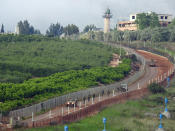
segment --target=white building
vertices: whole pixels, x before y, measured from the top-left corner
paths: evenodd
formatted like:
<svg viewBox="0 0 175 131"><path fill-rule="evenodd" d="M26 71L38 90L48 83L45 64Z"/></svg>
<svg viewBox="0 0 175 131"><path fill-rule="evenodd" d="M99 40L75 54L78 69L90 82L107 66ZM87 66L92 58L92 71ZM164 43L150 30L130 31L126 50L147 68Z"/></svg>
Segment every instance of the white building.
<svg viewBox="0 0 175 131"><path fill-rule="evenodd" d="M174 17L170 14L157 14L159 18L159 21L167 22L171 22L173 18ZM130 21L135 21L137 17L137 14L140 14L138 13L136 14L131 14L130 17ZM150 12L149 11L149 13L150 13Z"/></svg>
<svg viewBox="0 0 175 131"><path fill-rule="evenodd" d="M138 29L137 24L135 22L137 18L137 15L140 13L135 13L137 14L131 14L129 18L129 21L122 21L118 23L118 29L122 31L126 30L130 30L133 31ZM159 19L160 25L163 27L167 27L169 23L170 25L173 19L173 16L170 14L157 14ZM148 14L152 13L153 12L148 12Z"/></svg>

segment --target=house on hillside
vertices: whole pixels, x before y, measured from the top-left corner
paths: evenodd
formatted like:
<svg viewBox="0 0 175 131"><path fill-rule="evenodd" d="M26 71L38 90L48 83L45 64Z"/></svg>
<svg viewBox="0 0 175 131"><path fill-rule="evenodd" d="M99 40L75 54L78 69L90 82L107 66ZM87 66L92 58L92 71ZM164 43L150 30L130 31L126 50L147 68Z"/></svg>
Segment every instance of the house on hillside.
<svg viewBox="0 0 175 131"><path fill-rule="evenodd" d="M139 28L138 27L135 21L136 21L137 17L137 14L140 14L138 13L136 14L131 14L129 18L129 21L121 21L117 23L117 27L118 25L117 29L121 31L129 30L130 31L135 31ZM157 14L159 19L160 25L163 27L167 27L169 23L170 24L171 24L173 17L171 14Z"/></svg>

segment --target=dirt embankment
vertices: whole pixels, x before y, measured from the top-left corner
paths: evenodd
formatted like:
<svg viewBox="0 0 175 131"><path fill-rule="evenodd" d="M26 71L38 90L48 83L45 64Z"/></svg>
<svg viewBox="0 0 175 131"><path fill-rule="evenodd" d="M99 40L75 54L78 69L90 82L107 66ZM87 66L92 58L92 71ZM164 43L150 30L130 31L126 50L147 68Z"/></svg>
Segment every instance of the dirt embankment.
<svg viewBox="0 0 175 131"><path fill-rule="evenodd" d="M113 54L113 58L109 65L109 66L113 67L117 67L121 62L120 60L120 56L117 54Z"/></svg>

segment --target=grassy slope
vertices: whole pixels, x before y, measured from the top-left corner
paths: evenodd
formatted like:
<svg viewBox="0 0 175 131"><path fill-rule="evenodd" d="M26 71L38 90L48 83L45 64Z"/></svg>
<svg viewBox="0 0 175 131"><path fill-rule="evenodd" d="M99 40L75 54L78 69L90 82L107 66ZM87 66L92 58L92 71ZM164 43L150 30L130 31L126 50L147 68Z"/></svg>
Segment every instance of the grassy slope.
<svg viewBox="0 0 175 131"><path fill-rule="evenodd" d="M57 41L52 41L32 42L0 43L0 82L12 82L16 83L21 82L32 77L36 77L47 76L57 72L60 72L75 69L75 70L80 69L91 67L100 67L108 65L108 64L111 59L113 52L118 52L118 49L113 49L108 46L106 46L97 42L81 41L72 41L61 40Z"/></svg>
<svg viewBox="0 0 175 131"><path fill-rule="evenodd" d="M171 88L167 89L167 93L166 94L162 94L152 95L147 97L142 100L133 101L129 101L124 104L120 104L114 105L111 107L107 108L102 111L97 115L83 119L83 120L70 124L68 124L70 130L73 131L99 131L103 129L102 118L105 117L107 118L107 129L111 131L155 131L159 124L158 115L160 112L164 111L164 107L163 104L165 96L169 98L168 108L172 115L173 115L172 119L168 120L164 118L163 121L163 125L166 131L174 131L175 129L175 100L173 100L173 97L175 97L175 77L171 82ZM42 128L32 129L26 130L29 131L45 131L62 130L64 129L63 125L61 126L57 126ZM171 50L167 53L173 53L175 49L171 47L175 44L175 43L171 43L170 48L168 45L168 50ZM160 44L162 48L167 47L167 43L160 43ZM145 113L150 113L154 115L157 115L157 117L151 116L146 116Z"/></svg>
<svg viewBox="0 0 175 131"><path fill-rule="evenodd" d="M99 131L103 129L102 118L105 117L107 118L107 127L108 131L155 131L155 130L158 126L159 125L158 114L164 110L164 108L163 104L165 96L167 96L169 100L168 107L169 110L173 116L173 118L169 120L168 121L165 117L163 120L163 125L166 131L174 131L175 129L175 120L174 122L175 116L175 101L171 98L175 96L175 87L174 89L175 84L175 80L173 80L171 84L171 88L167 89L167 93L166 94L162 94L152 95L145 98L141 100L131 101L125 102L127 103L114 105L113 106L105 109L96 115L91 117L86 118L77 122L70 124L68 124L70 131ZM64 129L63 125L59 126L57 126L33 129L25 130L26 131L57 131L61 130L60 131ZM146 116L145 113L152 113L153 115L157 115L157 117L153 116Z"/></svg>

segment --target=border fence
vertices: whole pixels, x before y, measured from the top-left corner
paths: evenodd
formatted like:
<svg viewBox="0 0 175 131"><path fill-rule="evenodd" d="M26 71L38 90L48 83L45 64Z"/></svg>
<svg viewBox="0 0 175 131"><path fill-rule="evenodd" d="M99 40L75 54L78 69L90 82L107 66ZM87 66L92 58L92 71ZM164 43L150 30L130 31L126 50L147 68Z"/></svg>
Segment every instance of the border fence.
<svg viewBox="0 0 175 131"><path fill-rule="evenodd" d="M155 79L152 80L154 81L148 81L138 89L127 92L124 92L117 95L113 95L108 97L108 98L101 101L96 102L95 105L93 102L91 105L85 106L80 109L80 108L77 110L70 113L71 112L67 111L66 114L61 116L61 115L50 118L43 120L36 121L32 121L29 123L22 123L23 125L23 127L30 128L37 127L41 127L51 125L55 125L65 123L67 123L79 120L82 118L99 111L105 107L112 104L119 103L123 102L127 100L137 99L142 97L148 94L149 93L148 88L146 88L148 85L155 82L155 83L159 83L162 85L166 85L167 83L167 77L171 77L174 76L174 68L172 65L167 71L163 73L163 78L162 76L161 78L162 74L158 74Z"/></svg>
<svg viewBox="0 0 175 131"><path fill-rule="evenodd" d="M57 116L42 120L38 120L24 123L21 123L21 127L22 126L26 128L30 128L41 127L52 125L63 124L73 122L81 119L92 114L94 114L94 112L98 112L102 109L110 105L124 102L128 100L133 100L141 98L148 94L149 92L148 88L146 88L148 84L152 84L147 82L146 84L145 84L139 89L127 92L119 93L121 94L117 95L107 96L109 97L105 99L100 101L100 100L95 103L93 103L87 106L85 105L78 109L71 112L69 112L67 111L65 115L61 115ZM165 78L161 80L163 81L158 82L162 85L166 85L166 78ZM174 75L174 72L170 72L172 73L168 75L171 77Z"/></svg>
<svg viewBox="0 0 175 131"><path fill-rule="evenodd" d="M113 90L117 90L117 88L119 88L122 83L127 84L129 85L133 83L143 75L144 75L145 71L144 69L145 67L145 60L142 56L137 54L133 49L125 48L127 47L121 47L124 48L129 52L136 55L137 59L138 60L142 63L141 68L142 69L137 72L131 77L125 79L121 81L117 82L113 84L102 86L95 87L80 91L71 93L61 96L56 97L48 100L46 101L41 102L37 104L23 108L11 111L10 111L8 116L11 117L16 118L20 117L21 118L31 117L32 116L32 112L35 114L40 112L44 110L47 110L52 109L58 106L65 104L66 101L70 99L68 98L76 99L80 100L85 99L89 97L91 97L101 93L104 94L102 93L112 92ZM0 114L0 120L2 121L4 118L2 114Z"/></svg>
<svg viewBox="0 0 175 131"><path fill-rule="evenodd" d="M91 97L94 96L105 93L110 92L114 91L112 90L117 90L117 88L119 88L122 83L130 84L134 82L138 79L143 75L145 71L143 70L145 65L145 59L141 56L134 52L135 51L130 50L131 52L135 54L137 58L142 64L141 69L142 67L142 69L135 73L133 76L123 80L115 83L113 84L102 86L95 87L84 90L79 91L68 94L54 98L48 100L31 106L16 110L12 111L10 111L9 116L12 117L28 117L32 116L32 112L35 114L40 112L43 110L48 110L64 104L70 99L68 98L82 100L85 98Z"/></svg>
<svg viewBox="0 0 175 131"><path fill-rule="evenodd" d="M51 125L55 125L63 123L69 123L78 120L91 114L95 112L97 112L108 105L115 104L115 103L119 103L123 102L127 100L136 99L143 97L146 94L148 94L148 89L146 88L142 88L142 89L129 92L123 93L117 96L112 97L109 99L104 100L94 104L89 105L91 106L84 107L80 110L74 112L63 116L59 116L48 119L43 120L39 121L34 121L30 123L23 123L23 125L21 126L28 128L41 127Z"/></svg>
<svg viewBox="0 0 175 131"><path fill-rule="evenodd" d="M111 104L118 103L120 103L129 99L135 99L140 98L147 94L148 94L148 89L145 87L150 84L154 82L154 81L145 82L147 83L140 88L140 89L123 93L117 94L119 95L114 95L114 92L117 92L117 90L120 86L120 85L124 83L129 85L133 83L139 79L140 77L144 75L145 71L145 59L141 56L134 52L134 50L125 47L121 47L124 48L129 52L136 55L137 59L142 63L141 68L138 72L136 72L133 76L119 82L110 85L102 86L91 88L77 92L72 93L54 98L29 107L24 108L17 110L11 111L9 115L9 116L14 118L23 117L28 117L32 116L33 112L35 114L40 112L43 110L48 110L62 105L66 103L66 101L70 99L69 98L81 100L90 98L94 99L101 95L109 93L112 94L113 91L113 96L108 96L108 98L103 100L104 101L99 101L95 104L93 103L87 106L86 105L80 109L78 110L74 110L74 111L70 113L67 109L67 114L63 115L58 115L54 117L48 117L47 119L39 120L29 122L25 122L19 123L23 126L27 128L38 127L50 125L54 125L64 123L75 121L90 114L100 110L101 109ZM164 77L160 80L158 80L161 76L157 76L155 82L160 83L166 83L166 77ZM171 67L166 74L166 76L171 76L174 72L174 67Z"/></svg>

